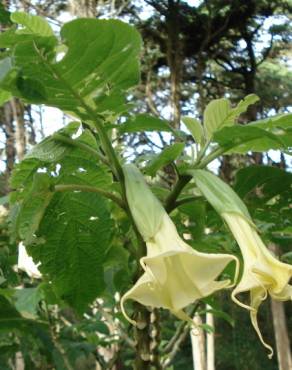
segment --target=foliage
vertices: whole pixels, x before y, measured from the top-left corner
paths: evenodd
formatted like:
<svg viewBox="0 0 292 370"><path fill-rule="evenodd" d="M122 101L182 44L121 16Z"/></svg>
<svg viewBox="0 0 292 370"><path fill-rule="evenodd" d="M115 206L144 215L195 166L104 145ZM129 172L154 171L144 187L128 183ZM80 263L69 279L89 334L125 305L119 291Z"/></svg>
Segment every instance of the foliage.
<svg viewBox="0 0 292 370"><path fill-rule="evenodd" d="M37 144L15 168L10 181L11 188L9 225L11 238L7 234L7 215L1 221L1 280L0 303L1 319L0 340L4 353L0 358L2 369L8 368L9 358L18 351L25 354L24 363L30 369L54 366L56 369L91 368L97 359L104 367L109 365L96 347L113 350L117 364L120 360L128 369L134 361L135 344L129 336L130 326L122 316L119 304L120 297L141 274L139 259L146 250L127 205L122 167L127 157L127 146L115 148L111 143L115 133L121 134L141 132L168 133L171 137L171 145L162 147L143 168L144 173L152 178L148 181L171 215L181 235L189 234L191 246L202 252L240 254L219 217L206 203L189 177L190 171L204 168L220 155L236 153L264 152L270 149L291 150L292 114L282 114L242 125L240 118L259 98L254 94L249 94L235 106L226 98L212 100L203 111L203 123L192 117L184 117L183 121L196 143L198 152L195 158L187 155L187 134L173 127L171 122L145 114L133 114L128 103L129 90L140 82L139 55L141 48L141 37L134 27L117 20L78 19L65 24L57 36L43 18L15 11L11 16L12 26L0 35L0 46L4 49L0 66L0 100L3 105L12 95L30 104L42 104L58 108L70 116L72 121L64 128ZM248 203L250 212L267 240L277 242L284 253L282 259L287 258L292 226L289 220L287 205L291 196L292 175L280 169L266 166L250 166L237 172L234 189ZM22 240L42 273L42 282L38 283L12 268L16 264L17 244ZM163 361L170 356L163 343L170 341L171 335L179 324L164 311L162 318L162 343L157 351ZM210 301L213 313L231 323L236 322L237 311L226 314L223 299L219 306ZM165 168L170 168L177 181L170 187L157 180ZM147 325L156 327L157 323L150 322L149 313L139 306L133 306L133 316L145 315ZM223 272L227 277L234 276L232 268ZM135 337L138 346L147 339ZM4 336L8 330L11 334L5 343ZM235 337L232 342L243 341L243 337ZM119 350L114 353L115 344L119 345ZM202 313L204 300L199 303ZM21 282L23 289L15 289ZM225 326L220 320L219 330ZM212 233L205 233L206 226Z"/></svg>

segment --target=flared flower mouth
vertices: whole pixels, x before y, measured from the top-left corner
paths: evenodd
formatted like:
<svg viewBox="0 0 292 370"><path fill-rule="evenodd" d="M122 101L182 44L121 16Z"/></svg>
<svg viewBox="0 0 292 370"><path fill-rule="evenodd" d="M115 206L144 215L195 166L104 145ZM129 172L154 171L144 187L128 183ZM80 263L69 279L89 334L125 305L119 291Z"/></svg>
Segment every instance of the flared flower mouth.
<svg viewBox="0 0 292 370"><path fill-rule="evenodd" d="M147 244L148 255L140 259L140 262L145 272L136 283L123 297L121 302L123 313L131 323L135 324L135 322L129 318L125 311L124 304L126 300L131 299L137 301L146 306L168 309L179 318L185 320L192 322L183 309L197 300L210 295L219 290L232 287L238 276L238 262L237 258L231 255L221 254L208 254L199 252L193 249L180 238L172 221L166 213L162 218L161 226L157 233ZM220 280L218 278L227 265L232 261L236 262L234 283L230 279Z"/></svg>

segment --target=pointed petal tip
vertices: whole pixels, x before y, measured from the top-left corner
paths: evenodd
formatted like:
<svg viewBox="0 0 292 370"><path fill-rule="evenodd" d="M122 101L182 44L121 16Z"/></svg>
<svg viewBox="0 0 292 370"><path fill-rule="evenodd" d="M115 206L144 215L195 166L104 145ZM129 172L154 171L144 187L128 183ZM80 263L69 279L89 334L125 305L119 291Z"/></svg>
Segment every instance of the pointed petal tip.
<svg viewBox="0 0 292 370"><path fill-rule="evenodd" d="M231 297L233 301L234 302L238 305L252 312L253 312L257 311L252 307L245 304L238 300L236 296L236 295L241 292L236 291L236 289L234 289L231 294Z"/></svg>
<svg viewBox="0 0 292 370"><path fill-rule="evenodd" d="M137 326L137 322L129 317L125 309L125 308L124 304L127 299L128 299L127 296L127 292L126 294L122 296L120 303L120 305L122 313L128 322L130 322L133 326Z"/></svg>

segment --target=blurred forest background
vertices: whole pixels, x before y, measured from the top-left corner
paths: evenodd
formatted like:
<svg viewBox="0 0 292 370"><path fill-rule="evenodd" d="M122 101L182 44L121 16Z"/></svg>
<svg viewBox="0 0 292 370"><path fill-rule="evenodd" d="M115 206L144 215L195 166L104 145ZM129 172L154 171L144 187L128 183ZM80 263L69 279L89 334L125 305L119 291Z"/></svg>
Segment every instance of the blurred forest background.
<svg viewBox="0 0 292 370"><path fill-rule="evenodd" d="M261 100L244 115L242 123L280 113L292 111L292 72L291 15L292 5L289 0L201 0L193 1L171 0L71 0L66 0L2 1L1 8L11 11L20 10L46 17L57 32L63 22L78 17L117 18L134 25L142 35L144 46L141 58L142 68L141 83L129 98L133 104L133 112L146 113L169 120L174 128L183 128L182 115L200 118L208 101L225 96L235 103L248 94L255 93ZM115 301L112 297L104 306L101 302L90 308L84 319L78 317L69 308L57 306L48 313L51 326L49 334L32 327L30 332L16 331L11 337L1 333L1 316L4 309L0 309L0 369L21 369L25 362L25 369L95 369L98 361L102 369L131 369L129 350L133 345L126 331L131 329L122 321L119 325L115 320ZM249 315L230 302L222 292L217 301L201 303L198 320L206 321L206 304L212 303L213 313L207 320L214 320L215 333L202 337L202 349L215 338L215 364L197 370L287 370L292 368L290 347L292 328L291 303L266 302L260 313L259 321L265 338L273 345L277 353L272 360L268 359L249 321ZM6 208L10 174L14 166L33 145L64 124L66 117L54 110L25 105L17 99L13 99L0 108L0 288L21 287L35 287L39 284L23 274L16 274L12 267L17 261L16 247L8 235ZM249 192L243 189L241 194L265 227L275 248L286 253L287 261L291 263L291 236L278 232L291 222L291 192L284 192L276 206L263 204L265 197L258 186L255 191ZM161 312L163 323L160 335L163 340L160 345L165 355L164 369L193 369L191 341L187 326L173 319L167 312ZM264 153L251 153L247 156L236 155L226 156L211 167L224 179L233 184L244 178L244 167L264 164L291 172L291 156L275 151ZM169 135L137 133L115 138L117 145L128 146L128 157L145 160L169 142ZM204 223L197 226L197 233L207 225L216 231L205 243L224 242L216 217L211 209L206 209ZM32 299L39 304L39 297L30 298L29 302L22 295L19 305L28 305L32 318L40 308ZM159 174L159 181L169 186L173 181L173 169L166 166ZM267 193L282 180L272 182L270 176L271 172L262 174ZM50 347L48 336L52 339L55 347ZM4 280L1 276L4 272L9 279ZM186 136L191 146L193 138ZM191 210L185 207L186 216ZM123 270L119 277L123 281ZM100 321L101 315L106 321Z"/></svg>

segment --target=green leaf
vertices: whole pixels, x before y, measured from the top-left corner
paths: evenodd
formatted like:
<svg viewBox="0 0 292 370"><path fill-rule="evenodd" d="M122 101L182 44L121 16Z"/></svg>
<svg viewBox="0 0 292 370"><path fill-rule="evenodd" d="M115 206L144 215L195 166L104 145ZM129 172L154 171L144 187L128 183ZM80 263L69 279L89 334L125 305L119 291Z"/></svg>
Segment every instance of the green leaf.
<svg viewBox="0 0 292 370"><path fill-rule="evenodd" d="M118 130L122 133L128 133L148 131L161 131L172 132L173 130L167 121L145 114L139 114L130 119L123 124L117 126Z"/></svg>
<svg viewBox="0 0 292 370"><path fill-rule="evenodd" d="M42 273L48 275L58 296L65 300L79 311L83 311L90 302L102 293L105 286L103 276L103 265L110 246L112 234L112 223L108 209L107 202L97 194L76 192L68 192L55 194L40 225L37 235L44 243L28 247L35 261L41 261L39 268Z"/></svg>
<svg viewBox="0 0 292 370"><path fill-rule="evenodd" d="M36 159L30 158L32 159L28 159L24 160L15 166L10 179L10 185L12 189L25 188L29 188L33 180L33 176L39 167L41 167L40 161Z"/></svg>
<svg viewBox="0 0 292 370"><path fill-rule="evenodd" d="M291 128L292 126L292 113L288 113L290 114L282 114L273 116L265 119L259 120L249 123L249 125L262 128L262 129L271 130L279 128L285 129L286 128Z"/></svg>
<svg viewBox="0 0 292 370"><path fill-rule="evenodd" d="M282 193L290 189L292 184L292 174L281 169L276 167L266 166L261 166L258 165L254 166L250 166L237 171L235 179L234 187L237 193L242 197L246 196L249 192L253 190L257 187L261 187L262 196L270 198Z"/></svg>
<svg viewBox="0 0 292 370"><path fill-rule="evenodd" d="M146 174L147 174L153 177L157 172L159 169L172 162L180 156L184 148L184 143L176 143L171 146L167 147L157 156L150 162L145 169Z"/></svg>
<svg viewBox="0 0 292 370"><path fill-rule="evenodd" d="M25 160L30 158L34 158L47 163L56 162L60 160L72 150L72 147L69 146L55 140L53 135L46 138L38 144L35 145L29 153L25 156ZM77 131L80 126L80 122L72 122L64 128L58 131L57 133L63 134L70 137L72 135Z"/></svg>
<svg viewBox="0 0 292 370"><path fill-rule="evenodd" d="M0 107L5 103L11 99L12 97L11 93L7 91L3 90L0 90Z"/></svg>
<svg viewBox="0 0 292 370"><path fill-rule="evenodd" d="M11 91L13 95L21 97L31 103L41 103L59 108L76 116L87 122L96 122L96 118L100 112L97 102L102 101L101 106L106 107L113 106L113 97L120 96L126 90L139 82L139 69L138 56L141 44L141 37L134 28L120 21L116 20L78 19L64 25L61 30L61 36L64 43L67 47L67 52L61 61L56 62L56 40L53 36L49 37L41 36L37 33L16 35L9 36L11 40L5 40L5 34L0 36L0 44L4 38L4 44L12 42L11 51L13 56L11 69L4 76L2 83L4 89Z"/></svg>
<svg viewBox="0 0 292 370"><path fill-rule="evenodd" d="M205 331L207 332L205 333L214 333L215 330L214 327L207 324L200 324L199 327Z"/></svg>
<svg viewBox="0 0 292 370"><path fill-rule="evenodd" d="M182 120L184 124L185 124L187 128L191 133L196 143L201 144L204 139L204 132L203 127L200 121L194 118L188 117L183 117Z"/></svg>
<svg viewBox="0 0 292 370"><path fill-rule="evenodd" d="M8 195L0 197L0 203L1 207L3 205L7 205L9 202L9 196Z"/></svg>
<svg viewBox="0 0 292 370"><path fill-rule="evenodd" d="M223 98L221 99L216 99L210 102L206 107L204 113L204 127L207 138L210 139L213 135L214 132L223 127L226 120L231 111L230 103L228 99Z"/></svg>
<svg viewBox="0 0 292 370"><path fill-rule="evenodd" d="M11 18L12 22L13 22L21 25L25 27L17 32L22 33L30 33L37 34L43 36L53 36L54 34L52 29L46 20L40 16L32 15L22 12L15 12L11 14Z"/></svg>
<svg viewBox="0 0 292 370"><path fill-rule="evenodd" d="M31 190L28 193L26 197L23 201L21 205L17 219L17 227L20 238L25 242L23 244L30 243L32 239L34 234L38 228L43 216L46 209L52 199L53 193L50 189L51 184L50 177L45 173L37 173L34 175L34 179Z"/></svg>
<svg viewBox="0 0 292 370"><path fill-rule="evenodd" d="M286 253L281 256L281 260L284 262L292 264L292 252L287 252L289 253Z"/></svg>
<svg viewBox="0 0 292 370"><path fill-rule="evenodd" d="M36 325L41 327L45 326L45 322L40 322L36 320L32 320L24 318L20 314L10 302L9 300L2 295L0 295L0 332L7 332L11 333L11 331L15 330L20 331L24 331L30 334Z"/></svg>
<svg viewBox="0 0 292 370"><path fill-rule="evenodd" d="M27 318L32 319L37 317L38 306L40 301L42 300L44 296L41 287L41 285L37 286L39 287L33 288L29 288L15 289L13 297L15 301L15 307L22 315L22 316Z"/></svg>
<svg viewBox="0 0 292 370"><path fill-rule="evenodd" d="M189 230L192 234L194 240L198 240L199 239L203 236L205 228L206 220L206 203L204 200L200 199L199 200L195 200L191 202L183 204L179 206L179 209L181 213L187 215L189 219L189 224L188 228ZM179 200L183 199L183 197L182 196Z"/></svg>
<svg viewBox="0 0 292 370"><path fill-rule="evenodd" d="M64 144L54 139L54 134L33 147L32 151L28 153L23 161L14 168L10 182L11 188L21 190L20 195L23 196L31 186L35 172L39 169L53 172L55 183L94 185L100 187L107 188L111 182L111 176L105 166L101 166L91 154L73 145ZM74 140L77 143L81 142L93 149L97 150L98 148L96 140L90 132L86 130L78 138ZM66 127L56 132L69 137L75 133L80 124L76 122L72 122ZM60 168L57 170L56 165L58 164Z"/></svg>
<svg viewBox="0 0 292 370"><path fill-rule="evenodd" d="M3 58L5 59L0 60L0 80L1 80L5 79L6 75L11 71L12 67L12 61L10 57Z"/></svg>
<svg viewBox="0 0 292 370"><path fill-rule="evenodd" d="M243 100L242 99L236 107L232 109L229 100L225 99L217 99L210 102L207 106L204 112L204 125L207 137L210 139L216 131L225 127L234 125L239 115L245 112L249 106L253 104L259 100L259 97L254 94L247 95Z"/></svg>
<svg viewBox="0 0 292 370"><path fill-rule="evenodd" d="M253 125L239 125L235 126L229 127L224 127L222 130L215 132L213 141L218 143L221 147L226 148L227 154L238 153L246 153L249 151L261 152L266 151L270 149L280 149L285 148L285 144L281 136L276 135L268 131L262 129Z"/></svg>
<svg viewBox="0 0 292 370"><path fill-rule="evenodd" d="M108 188L112 182L112 177L107 167L98 163L96 159L91 155L93 154L87 152L82 149L76 147L71 149L71 151L59 161L60 167L59 173L56 179L56 184L81 184L94 186L108 190ZM90 131L86 130L75 140L85 144L91 148L97 150L97 144L96 140Z"/></svg>
<svg viewBox="0 0 292 370"><path fill-rule="evenodd" d="M236 107L232 109L230 114L228 118L229 123L234 122L234 121L239 115L247 111L247 108L251 105L255 104L258 100L259 102L259 98L257 95L253 94L249 94L242 100L240 101Z"/></svg>
<svg viewBox="0 0 292 370"><path fill-rule="evenodd" d="M283 144L283 149L287 149L291 151L292 143L292 113L288 114L282 114L271 117L267 119L261 120L256 121L249 124L250 127L257 127L271 133L280 138Z"/></svg>
<svg viewBox="0 0 292 370"><path fill-rule="evenodd" d="M22 96L26 98L27 100L32 101L36 103L41 103L46 100L46 90L43 84L37 80L27 77L23 77L21 73L17 76L15 83L18 91L19 92L20 92Z"/></svg>
<svg viewBox="0 0 292 370"><path fill-rule="evenodd" d="M228 322L233 328L235 324L235 320L227 313L223 311L218 308L217 309L213 308L212 309L210 305L210 308L208 308L205 310L200 310L200 314L210 313L214 315L216 317L224 319L227 323Z"/></svg>
<svg viewBox="0 0 292 370"><path fill-rule="evenodd" d="M9 25L11 24L10 15L11 13L5 9L4 5L3 5L1 1L0 6L0 23L3 25Z"/></svg>

